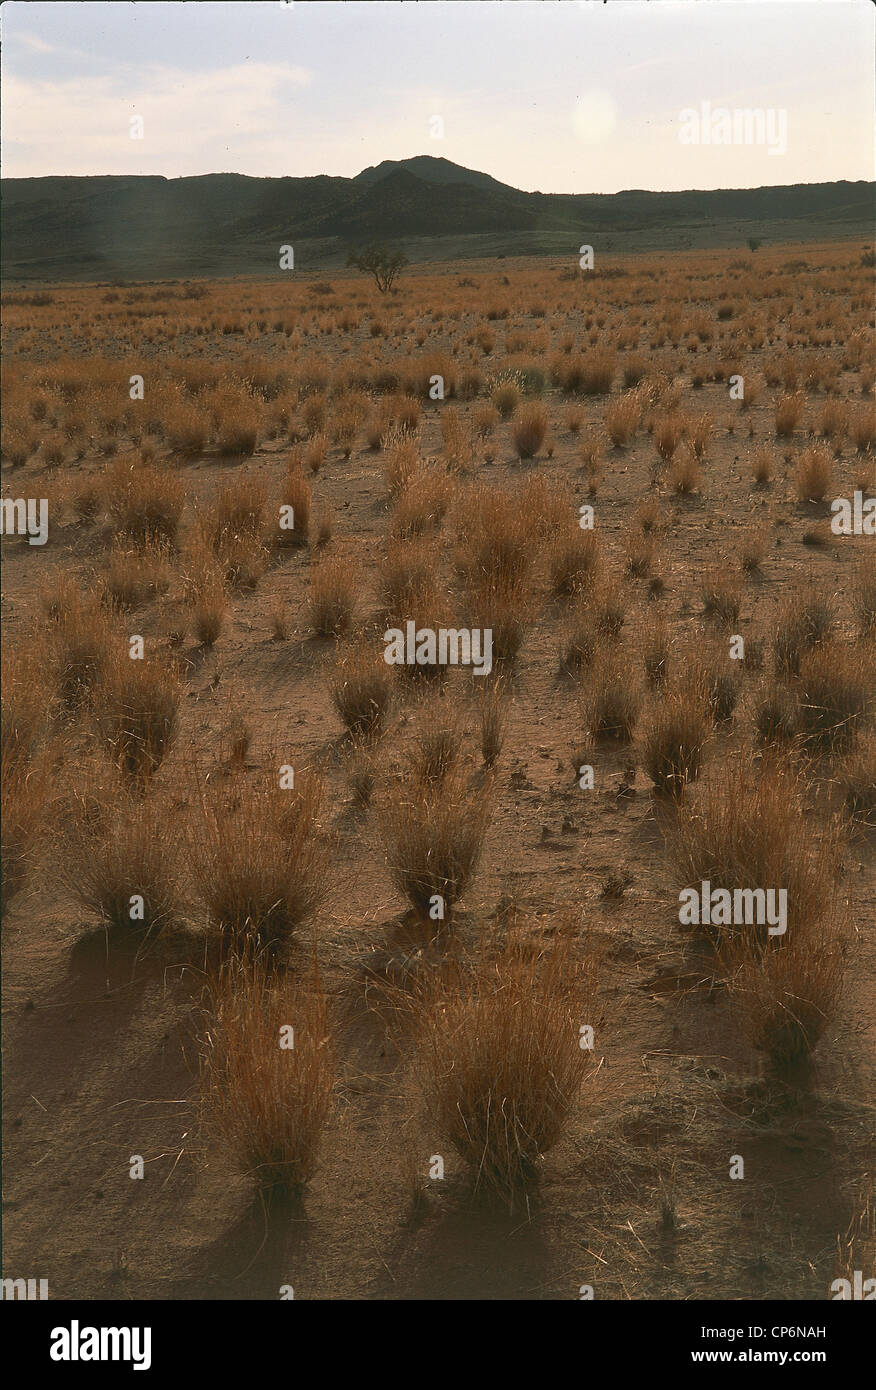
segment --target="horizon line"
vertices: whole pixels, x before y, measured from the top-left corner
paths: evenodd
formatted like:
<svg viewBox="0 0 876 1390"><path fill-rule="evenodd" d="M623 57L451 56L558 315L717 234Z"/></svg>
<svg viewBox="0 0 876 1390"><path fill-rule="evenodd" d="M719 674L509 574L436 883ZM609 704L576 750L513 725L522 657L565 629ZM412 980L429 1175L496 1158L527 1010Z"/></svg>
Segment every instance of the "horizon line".
<svg viewBox="0 0 876 1390"><path fill-rule="evenodd" d="M346 175L322 173L302 175L282 174L251 175L233 169L211 170L195 174L171 175L156 173L139 174L131 172L79 174L53 173L49 174L0 176L0 183L27 182L50 179L159 179L168 183L215 177L232 177L258 181L303 180L323 178L353 182L363 174L387 164L401 166L414 159L427 159L491 179L500 186L528 196L614 198L630 193L651 195L694 193L749 192L773 188L814 187L844 184L871 184L876 188L876 178L842 179L829 179L727 186L691 186L683 188L654 188L632 187L618 189L611 193L590 191L572 192L552 192L541 189L526 190L507 183L484 171L459 164L442 156L415 154L399 159L387 159L363 167L356 175Z"/></svg>

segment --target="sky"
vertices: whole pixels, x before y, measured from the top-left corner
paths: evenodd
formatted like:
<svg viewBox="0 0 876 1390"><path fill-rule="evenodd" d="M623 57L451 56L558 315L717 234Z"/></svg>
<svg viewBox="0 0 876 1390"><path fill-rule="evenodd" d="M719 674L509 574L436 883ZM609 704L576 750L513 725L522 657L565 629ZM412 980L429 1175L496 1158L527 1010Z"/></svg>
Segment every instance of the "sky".
<svg viewBox="0 0 876 1390"><path fill-rule="evenodd" d="M876 8L869 0L560 0L392 0L268 3L76 3L9 0L2 5L2 171L4 176L158 174L170 177L230 171L259 176L354 175L369 165L419 154L439 155L525 190L569 193L740 187L874 178L874 40ZM733 113L756 112L747 123Z"/></svg>

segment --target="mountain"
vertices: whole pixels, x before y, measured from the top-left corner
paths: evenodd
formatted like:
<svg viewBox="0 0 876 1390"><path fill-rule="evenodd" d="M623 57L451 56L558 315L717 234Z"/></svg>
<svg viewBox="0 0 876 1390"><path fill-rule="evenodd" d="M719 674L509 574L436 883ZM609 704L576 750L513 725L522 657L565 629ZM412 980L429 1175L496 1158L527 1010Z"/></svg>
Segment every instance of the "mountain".
<svg viewBox="0 0 876 1390"><path fill-rule="evenodd" d="M369 166L354 178L353 182L373 184L399 170L405 170L426 182L442 185L451 184L462 184L487 190L498 190L504 193L513 193L517 191L486 174L466 168L440 157L422 155L398 161L387 160L376 166Z"/></svg>
<svg viewBox="0 0 876 1390"><path fill-rule="evenodd" d="M2 264L5 281L151 279L279 273L280 245L293 244L296 268L343 265L350 248L372 240L402 247L412 260L439 260L465 256L574 253L583 242L613 253L707 245L742 245L750 234L774 242L870 235L874 208L874 183L859 181L744 189L668 193L634 190L611 195L524 192L442 158L423 155L368 167L355 177L256 178L230 173L171 179L158 176L52 177L2 180Z"/></svg>

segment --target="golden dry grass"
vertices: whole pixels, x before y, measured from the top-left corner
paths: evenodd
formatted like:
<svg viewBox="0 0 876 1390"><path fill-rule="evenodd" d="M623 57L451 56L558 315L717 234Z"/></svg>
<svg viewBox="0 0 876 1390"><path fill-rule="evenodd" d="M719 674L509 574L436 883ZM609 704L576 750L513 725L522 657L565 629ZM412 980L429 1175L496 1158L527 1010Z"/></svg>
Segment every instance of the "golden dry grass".
<svg viewBox="0 0 876 1390"><path fill-rule="evenodd" d="M227 959L211 986L209 1004L201 1040L202 1122L211 1140L217 1134L229 1149L237 1166L267 1196L300 1194L316 1170L322 1137L331 1115L335 1079L334 1048L326 1004L315 972L300 980L278 973L260 958L246 953Z"/></svg>

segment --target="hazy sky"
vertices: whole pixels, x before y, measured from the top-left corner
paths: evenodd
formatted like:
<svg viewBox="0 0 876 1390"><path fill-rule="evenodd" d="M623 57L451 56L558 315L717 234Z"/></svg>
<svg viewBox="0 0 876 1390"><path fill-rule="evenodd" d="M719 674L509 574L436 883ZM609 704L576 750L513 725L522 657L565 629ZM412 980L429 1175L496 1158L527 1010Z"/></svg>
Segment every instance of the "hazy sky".
<svg viewBox="0 0 876 1390"><path fill-rule="evenodd" d="M369 164L423 153L443 156L525 189L559 192L735 187L874 177L874 6L866 0L612 0L606 5L588 0L438 0L337 3L26 3L10 0L0 10L3 30L2 153L6 177L58 174L196 174L229 170L254 175L353 175ZM702 138L702 103L714 108L761 110L769 124L764 143L706 144ZM700 143L680 142L681 111L698 112ZM143 117L143 139L131 139L131 116Z"/></svg>

